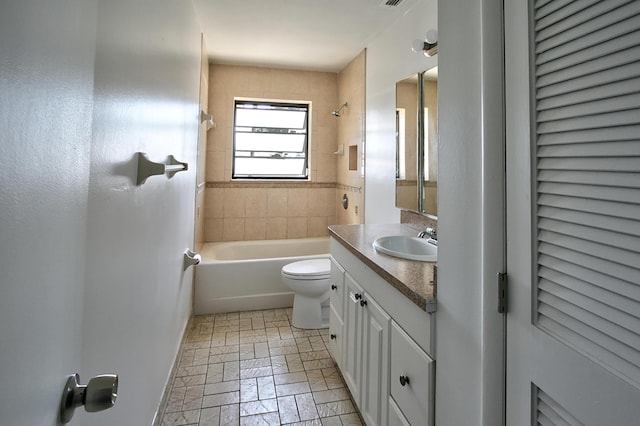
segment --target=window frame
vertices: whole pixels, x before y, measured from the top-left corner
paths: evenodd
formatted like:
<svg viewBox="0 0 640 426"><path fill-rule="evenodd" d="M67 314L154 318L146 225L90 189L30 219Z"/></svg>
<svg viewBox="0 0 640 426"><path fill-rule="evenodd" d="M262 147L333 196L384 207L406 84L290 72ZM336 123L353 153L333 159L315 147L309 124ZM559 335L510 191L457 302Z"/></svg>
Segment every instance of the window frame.
<svg viewBox="0 0 640 426"><path fill-rule="evenodd" d="M238 98L234 98L233 111L232 143L231 168L231 181L248 180L273 180L310 181L310 156L311 120L312 104L310 101L288 100L279 100L256 98ZM303 174L286 176L280 175L258 174L254 175L246 174L236 174L236 167L237 151L236 147L237 143L236 138L238 133L236 124L237 118L238 105L251 104L268 106L273 107L291 107L304 108L306 112L304 127L304 133L296 133L299 134L304 134L303 152L304 158ZM275 134L267 131L263 133ZM289 153L294 151L285 151Z"/></svg>

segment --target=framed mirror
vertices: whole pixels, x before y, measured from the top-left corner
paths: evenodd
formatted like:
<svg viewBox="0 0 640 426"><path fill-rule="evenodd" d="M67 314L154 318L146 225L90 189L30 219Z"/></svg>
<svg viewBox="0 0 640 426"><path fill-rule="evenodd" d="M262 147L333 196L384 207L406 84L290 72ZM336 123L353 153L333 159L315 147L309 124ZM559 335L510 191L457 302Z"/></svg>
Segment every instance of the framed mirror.
<svg viewBox="0 0 640 426"><path fill-rule="evenodd" d="M429 215L437 218L438 134L437 85L437 67L427 71L414 74L396 83L396 207Z"/></svg>

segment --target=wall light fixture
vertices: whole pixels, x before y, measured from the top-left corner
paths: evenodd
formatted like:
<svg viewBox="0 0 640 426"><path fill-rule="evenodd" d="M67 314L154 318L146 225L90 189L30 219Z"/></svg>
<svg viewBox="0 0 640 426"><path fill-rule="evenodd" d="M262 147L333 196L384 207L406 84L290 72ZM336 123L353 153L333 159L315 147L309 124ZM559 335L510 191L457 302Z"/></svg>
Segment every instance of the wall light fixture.
<svg viewBox="0 0 640 426"><path fill-rule="evenodd" d="M438 35L437 30L428 30L424 40L417 39L413 40L412 45L412 50L417 53L423 53L425 56L430 57L436 55L438 52Z"/></svg>

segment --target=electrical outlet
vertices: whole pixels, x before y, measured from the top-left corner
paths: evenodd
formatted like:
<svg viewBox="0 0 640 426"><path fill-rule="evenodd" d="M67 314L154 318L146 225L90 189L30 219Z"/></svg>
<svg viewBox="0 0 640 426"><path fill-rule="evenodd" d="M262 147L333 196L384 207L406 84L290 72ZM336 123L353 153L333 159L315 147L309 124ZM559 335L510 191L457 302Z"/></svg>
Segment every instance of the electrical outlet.
<svg viewBox="0 0 640 426"><path fill-rule="evenodd" d="M355 209L355 214L358 215L358 207L356 204Z"/></svg>

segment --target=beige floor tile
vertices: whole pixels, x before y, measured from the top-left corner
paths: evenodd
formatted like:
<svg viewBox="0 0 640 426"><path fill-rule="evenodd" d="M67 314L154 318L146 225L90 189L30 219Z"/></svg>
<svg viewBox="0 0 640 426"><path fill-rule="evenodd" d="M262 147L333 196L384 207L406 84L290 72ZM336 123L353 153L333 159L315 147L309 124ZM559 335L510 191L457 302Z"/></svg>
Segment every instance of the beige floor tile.
<svg viewBox="0 0 640 426"><path fill-rule="evenodd" d="M240 421L239 408L239 404L231 404L220 407L221 411L220 412L220 426L238 426Z"/></svg>
<svg viewBox="0 0 640 426"><path fill-rule="evenodd" d="M275 398L276 396L274 380L274 376L266 376L264 377L258 377L257 379L258 389L258 393L259 399L266 399Z"/></svg>
<svg viewBox="0 0 640 426"><path fill-rule="evenodd" d="M278 412L278 404L276 398L272 399L268 399L255 401L243 402L240 403L240 417L259 414L263 414L271 412Z"/></svg>
<svg viewBox="0 0 640 426"><path fill-rule="evenodd" d="M288 373L275 375L273 376L274 382L277 385L287 384L300 382L304 382L308 381L307 376L304 372L297 372L293 373Z"/></svg>
<svg viewBox="0 0 640 426"><path fill-rule="evenodd" d="M291 326L292 308L257 311L226 313L193 317L192 325L188 331L163 414L161 425L209 426L236 425L340 426L345 425L363 426L361 420L327 348L328 330L303 330Z"/></svg>
<svg viewBox="0 0 640 426"><path fill-rule="evenodd" d="M238 379L233 381L221 382L209 384L205 384L204 391L204 395L216 394L223 393L231 392L240 390L240 383Z"/></svg>
<svg viewBox="0 0 640 426"><path fill-rule="evenodd" d="M306 393L304 394L299 394L295 395L296 403L298 408L298 412L301 420L311 420L319 418L318 412L315 404L314 399L311 393Z"/></svg>
<svg viewBox="0 0 640 426"><path fill-rule="evenodd" d="M193 424L198 424L200 415L200 409L197 410L183 411L172 413L166 413L163 417L161 424L163 426L177 426Z"/></svg>
<svg viewBox="0 0 640 426"><path fill-rule="evenodd" d="M317 404L316 407L321 418L322 417L328 417L345 414L348 414L356 412L355 408L350 400L331 402L321 404Z"/></svg>
<svg viewBox="0 0 640 426"><path fill-rule="evenodd" d="M255 378L247 379L240 380L240 403L251 401L256 401L259 399L258 394L258 386L257 381ZM255 412L251 414L256 414Z"/></svg>
<svg viewBox="0 0 640 426"><path fill-rule="evenodd" d="M240 426L277 426L281 425L279 416L277 412L273 412L271 413L261 414L250 416L240 417Z"/></svg>
<svg viewBox="0 0 640 426"><path fill-rule="evenodd" d="M350 400L350 395L346 388L339 388L335 389L327 390L323 391L313 392L313 397L316 404L320 404L330 402L346 400Z"/></svg>
<svg viewBox="0 0 640 426"><path fill-rule="evenodd" d="M291 396L278 397L277 402L278 400L279 413L280 419L283 424L290 423L299 422L300 418L298 414L297 406L295 396L291 395Z"/></svg>
<svg viewBox="0 0 640 426"><path fill-rule="evenodd" d="M213 407L239 403L240 400L239 395L239 391L233 391L235 392L230 392L219 394L205 395L202 400L202 408Z"/></svg>
<svg viewBox="0 0 640 426"><path fill-rule="evenodd" d="M294 394L306 393L310 392L310 388L308 382L301 382L299 383L295 383L279 385L276 385L276 395L280 397L281 396L296 395Z"/></svg>
<svg viewBox="0 0 640 426"><path fill-rule="evenodd" d="M200 415L200 419L198 425L201 426L219 426L220 422L220 407L213 407L209 408L205 408L201 410Z"/></svg>

